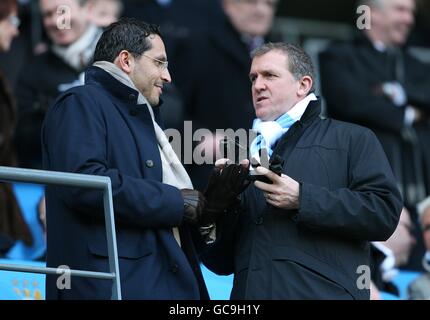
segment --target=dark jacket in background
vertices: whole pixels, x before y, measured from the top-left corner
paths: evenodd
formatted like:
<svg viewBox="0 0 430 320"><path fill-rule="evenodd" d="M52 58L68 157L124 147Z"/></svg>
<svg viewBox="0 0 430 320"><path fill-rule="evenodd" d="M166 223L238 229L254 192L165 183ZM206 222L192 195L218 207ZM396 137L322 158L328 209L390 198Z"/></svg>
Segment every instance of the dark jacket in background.
<svg viewBox="0 0 430 320"><path fill-rule="evenodd" d="M213 27L214 23L221 15L221 8L218 1L208 0L173 0L167 5L162 5L154 0L126 0L124 3L124 16L136 18L150 23L159 24L165 46L169 63L169 69L172 79L172 83L165 85L165 89L163 95L163 105L160 110L163 120L167 128L183 129L186 110L184 104L182 93L177 89L183 78L177 74L181 69L190 67L184 59L188 52L193 46L194 39L200 35L206 35L209 29ZM192 76L187 69L184 74L187 78Z"/></svg>
<svg viewBox="0 0 430 320"><path fill-rule="evenodd" d="M41 144L40 140L42 123L45 115L48 108L60 94L72 87L82 84L83 74L83 70L77 71L69 66L58 57L50 51L35 57L22 70L18 82L16 90L16 94L18 105L18 120L16 134L16 142L19 167L41 168L42 164Z"/></svg>
<svg viewBox="0 0 430 320"><path fill-rule="evenodd" d="M243 129L247 130L251 128L255 113L252 102L251 85L249 78L249 73L251 65L250 50L239 34L233 27L225 15L222 19L217 19L207 35L202 35L193 39L188 48L184 57L177 70L177 84L184 97L185 120L192 121L193 130L204 128L215 132L216 129ZM200 166L195 165L190 167L190 174L194 184L199 189L203 189L210 173L210 166L206 165Z"/></svg>
<svg viewBox="0 0 430 320"><path fill-rule="evenodd" d="M107 176L112 180L113 201L116 220L117 241L123 299L204 299L208 297L188 226L181 223L183 215L183 201L180 191L175 187L162 183L162 165L152 120L146 106L137 105L138 93L119 82L102 69L91 67L86 74L86 85L72 89L61 96L47 113L42 132L44 160L44 168L50 170ZM107 272L109 269L104 221L102 192L80 189L46 187L47 215L47 264L51 267L66 265L73 269L81 269ZM58 290L56 286L57 276L47 276L47 299L110 299L111 281L98 280L87 278L73 278L71 290ZM177 244L171 229L180 225L181 247ZM157 108L153 108L158 122Z"/></svg>
<svg viewBox="0 0 430 320"><path fill-rule="evenodd" d="M173 83L176 83L176 71L182 59L182 55L188 50L187 46L191 43L196 35L201 34L206 34L208 30L214 27L214 23L221 15L221 8L219 1L209 0L173 0L167 5L160 5L156 0L124 0L124 16L137 18L146 22L159 25L164 41L169 62L169 71L171 72Z"/></svg>
<svg viewBox="0 0 430 320"><path fill-rule="evenodd" d="M399 50L393 53L377 51L369 40L363 36L359 36L351 42L335 44L320 55L321 81L323 94L326 100L328 115L334 118L359 124L367 127L374 131L383 147L402 192L405 203L411 213L411 217L417 226L415 236L418 243L415 247L412 254L412 268L421 268L421 258L424 252L421 233L417 223L415 205L430 193L430 149L427 144L430 139L430 66L419 61L405 50ZM383 82L398 81L405 89L407 96L407 103L403 106L398 107L382 94L380 87ZM404 124L405 108L407 104L417 107L424 113L424 120L407 129Z"/></svg>
<svg viewBox="0 0 430 320"><path fill-rule="evenodd" d="M218 274L235 274L231 299L369 299L369 290L357 288L358 277L364 273L359 267L369 265L369 240L386 240L394 231L398 222L402 206L401 197L396 185L394 177L379 142L371 131L362 127L319 117L321 111L319 102L311 102L301 120L294 124L278 143L274 152L286 160L282 172L300 183L299 210L281 210L268 205L261 191L251 185L243 195L241 208L227 214L217 227L219 234L217 241L202 259L207 267Z"/></svg>

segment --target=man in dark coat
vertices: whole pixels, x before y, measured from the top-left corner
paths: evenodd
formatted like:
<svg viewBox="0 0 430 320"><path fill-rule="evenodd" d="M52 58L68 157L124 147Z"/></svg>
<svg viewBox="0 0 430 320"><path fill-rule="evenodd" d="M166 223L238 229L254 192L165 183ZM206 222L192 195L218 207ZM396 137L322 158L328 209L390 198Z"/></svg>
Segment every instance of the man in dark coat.
<svg viewBox="0 0 430 320"><path fill-rule="evenodd" d="M107 28L97 45L94 58L95 64L86 71L86 84L68 91L59 97L47 113L42 132L44 167L50 170L109 176L112 182L114 207L116 222L120 276L123 299L194 299L207 298L207 293L199 266L195 249L191 240L191 224L199 221L203 199L199 192L192 189L191 181L175 154L159 124L159 100L164 84L171 81L164 44L156 27L137 20L124 19ZM76 188L71 189L48 187L46 193L47 215L47 264L51 267L66 265L73 269L108 271L107 249L103 216L102 193ZM57 289L55 276L47 276L47 299L109 299L111 295L111 281L77 278L72 278L70 291Z"/></svg>
<svg viewBox="0 0 430 320"><path fill-rule="evenodd" d="M415 205L430 193L430 149L428 143L430 135L430 65L423 64L415 58L403 47L413 24L415 4L414 0L373 0L362 2L372 9L371 28L366 30L350 43L335 44L321 54L320 59L322 91L327 103L327 109L329 116L342 120L357 123L373 130L381 143L387 156L401 190L406 206L411 213L412 219L416 225L416 237L419 241L412 254L410 267L419 268L423 250L423 246L416 216Z"/></svg>
<svg viewBox="0 0 430 320"><path fill-rule="evenodd" d="M369 240L386 240L395 230L402 207L401 197L383 150L372 132L363 127L320 117L320 102L313 93L313 68L310 59L302 49L293 45L279 43L265 45L255 52L250 73L254 106L257 118L254 122L254 129L260 133L251 145L251 154L255 159L266 154L271 155L271 166L281 158L284 162L280 176L261 166L254 169L256 174L268 178L271 183L256 182L242 193L241 202L227 208L227 214L222 214L217 224L217 241L205 252L203 260L207 267L218 274L235 274L231 299L369 299L370 276L369 259ZM218 162L217 166L226 170L235 163L225 166L225 159ZM207 196L208 209L215 205Z"/></svg>
<svg viewBox="0 0 430 320"><path fill-rule="evenodd" d="M18 103L18 120L16 136L16 141L19 165L23 167L40 168L42 159L40 140L41 128L44 117L48 108L60 94L73 87L84 84L84 71L92 59L96 43L100 36L102 31L90 22L90 6L87 0L39 0L39 5L43 20L44 28L50 43L49 49L45 52L32 58L22 69L17 83L16 92ZM60 6L66 6L70 9L62 17L57 11ZM67 15L70 15L70 27L58 25L64 19L67 24Z"/></svg>

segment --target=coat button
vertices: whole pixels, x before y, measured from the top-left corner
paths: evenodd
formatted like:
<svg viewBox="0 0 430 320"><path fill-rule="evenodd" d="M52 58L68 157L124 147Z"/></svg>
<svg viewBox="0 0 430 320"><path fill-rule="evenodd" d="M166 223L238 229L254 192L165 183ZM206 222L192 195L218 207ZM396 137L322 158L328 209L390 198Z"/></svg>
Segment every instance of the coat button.
<svg viewBox="0 0 430 320"><path fill-rule="evenodd" d="M137 116L138 112L136 109L131 109L129 113L130 113L131 116Z"/></svg>
<svg viewBox="0 0 430 320"><path fill-rule="evenodd" d="M179 270L179 266L176 264L175 264L171 266L170 271L173 273L177 273Z"/></svg>
<svg viewBox="0 0 430 320"><path fill-rule="evenodd" d="M148 160L146 161L146 165L149 169L150 168L154 167L154 162L152 160Z"/></svg>
<svg viewBox="0 0 430 320"><path fill-rule="evenodd" d="M264 224L263 223L263 217L259 217L255 220L255 224L258 225Z"/></svg>
<svg viewBox="0 0 430 320"><path fill-rule="evenodd" d="M134 94L130 94L128 98L129 98L130 101L134 101L136 99L136 95Z"/></svg>

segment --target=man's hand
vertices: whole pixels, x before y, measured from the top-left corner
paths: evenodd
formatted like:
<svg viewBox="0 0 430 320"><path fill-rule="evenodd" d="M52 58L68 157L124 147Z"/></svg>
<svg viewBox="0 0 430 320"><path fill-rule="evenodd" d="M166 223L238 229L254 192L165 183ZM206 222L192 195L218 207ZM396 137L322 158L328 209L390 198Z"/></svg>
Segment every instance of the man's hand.
<svg viewBox="0 0 430 320"><path fill-rule="evenodd" d="M181 194L183 198L184 204L184 214L183 219L188 222L195 225L199 224L202 216L202 211L205 204L205 199L202 193L196 190L188 189L182 189Z"/></svg>
<svg viewBox="0 0 430 320"><path fill-rule="evenodd" d="M273 172L261 166L255 169L258 174L264 175L272 181L272 184L264 183L260 181L256 181L254 184L258 189L262 190L267 202L273 206L282 209L299 209L299 183L285 174L279 176Z"/></svg>
<svg viewBox="0 0 430 320"><path fill-rule="evenodd" d="M249 161L247 160L242 161L241 164L229 164L228 159L221 159L217 161L209 179L204 195L207 201L207 205L205 209L206 213L210 212L215 216L221 214L226 209L237 203L239 194L243 192L249 184L247 180L249 172Z"/></svg>

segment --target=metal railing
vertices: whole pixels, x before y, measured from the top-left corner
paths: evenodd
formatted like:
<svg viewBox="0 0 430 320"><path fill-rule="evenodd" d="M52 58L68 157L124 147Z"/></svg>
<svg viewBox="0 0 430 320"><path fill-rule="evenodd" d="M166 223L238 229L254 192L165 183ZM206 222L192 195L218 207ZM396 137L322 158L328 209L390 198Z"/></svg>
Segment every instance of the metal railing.
<svg viewBox="0 0 430 320"><path fill-rule="evenodd" d="M48 185L53 185L88 188L103 190L104 211L106 230L110 273L97 272L80 270L68 270L60 268L45 268L28 266L4 264L0 264L0 270L23 272L49 274L62 274L66 272L72 276L97 278L98 279L111 279L113 282L111 300L122 300L118 258L116 237L113 205L111 181L109 177L67 173L61 172L6 167L0 166L0 181L9 182L15 182L34 183Z"/></svg>

